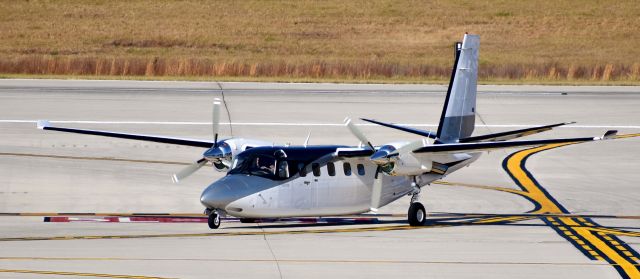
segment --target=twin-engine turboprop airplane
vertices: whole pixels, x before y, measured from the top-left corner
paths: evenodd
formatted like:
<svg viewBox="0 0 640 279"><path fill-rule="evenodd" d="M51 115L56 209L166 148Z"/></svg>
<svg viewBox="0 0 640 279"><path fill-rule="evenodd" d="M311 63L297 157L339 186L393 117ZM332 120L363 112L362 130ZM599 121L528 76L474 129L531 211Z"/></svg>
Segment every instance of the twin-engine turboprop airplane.
<svg viewBox="0 0 640 279"><path fill-rule="evenodd" d="M206 141L55 127L44 121L37 123L40 129L140 140L207 148L201 159L173 176L176 182L190 175L208 162L212 163L216 170L228 171L227 175L207 187L203 192L200 199L209 217L209 228L219 228L221 215L229 215L249 219L253 218L307 216L331 216L356 214L374 211L406 195L412 196L408 212L408 221L412 226L423 225L426 214L424 206L419 201L420 188L476 161L483 151L500 148L535 146L552 143L583 142L607 139L615 135L617 131L607 131L603 137L595 137L518 141L507 141L517 138L546 131L558 126L569 124L563 123L479 136L472 136L475 124L479 36L466 34L462 43L456 43L456 57L440 121L436 133L367 119L365 121L422 136L421 140L410 142L397 142L374 146L347 117L344 124L362 143L357 147L335 145L297 146L281 146L268 142L235 138L218 140L220 102L214 102L213 125L214 141Z"/></svg>

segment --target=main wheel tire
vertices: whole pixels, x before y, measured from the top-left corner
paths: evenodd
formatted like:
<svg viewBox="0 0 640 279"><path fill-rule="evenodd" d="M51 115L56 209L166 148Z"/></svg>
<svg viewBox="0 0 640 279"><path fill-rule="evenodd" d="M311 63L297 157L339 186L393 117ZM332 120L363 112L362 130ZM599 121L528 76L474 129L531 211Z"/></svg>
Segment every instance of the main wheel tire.
<svg viewBox="0 0 640 279"><path fill-rule="evenodd" d="M408 212L408 221L411 226L421 226L425 224L426 216L426 211L424 207L421 203L417 202L410 204L410 206Z"/></svg>
<svg viewBox="0 0 640 279"><path fill-rule="evenodd" d="M215 229L219 228L221 222L219 214L213 213L211 213L208 217L208 225L210 229Z"/></svg>

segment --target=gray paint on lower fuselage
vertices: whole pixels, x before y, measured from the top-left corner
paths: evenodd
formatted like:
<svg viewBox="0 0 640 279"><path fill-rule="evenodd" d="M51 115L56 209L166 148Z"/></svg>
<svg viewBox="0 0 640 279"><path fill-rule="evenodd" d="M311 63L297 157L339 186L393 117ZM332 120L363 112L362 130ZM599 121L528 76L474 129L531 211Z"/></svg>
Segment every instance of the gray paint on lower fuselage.
<svg viewBox="0 0 640 279"><path fill-rule="evenodd" d="M316 177L311 173L304 177L297 176L293 179L285 181L277 185L253 193L232 202L227 207L227 213L239 217L278 217L301 216L320 216L354 214L368 212L370 208L374 177L377 166L365 160L350 159L352 160L331 160L336 166L336 176L328 176L326 162L321 168L321 176ZM402 197L411 191L411 181L407 177L382 175L378 178L383 180L383 191L381 195L381 207ZM350 163L354 172L349 176L344 174L343 163ZM356 164L363 164L365 168L365 175L358 175ZM243 209L238 211L233 209Z"/></svg>

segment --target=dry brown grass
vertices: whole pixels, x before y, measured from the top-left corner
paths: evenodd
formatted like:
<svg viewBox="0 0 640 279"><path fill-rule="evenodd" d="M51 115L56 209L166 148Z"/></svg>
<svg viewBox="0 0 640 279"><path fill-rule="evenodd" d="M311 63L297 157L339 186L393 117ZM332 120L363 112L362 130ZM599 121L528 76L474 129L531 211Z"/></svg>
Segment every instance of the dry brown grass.
<svg viewBox="0 0 640 279"><path fill-rule="evenodd" d="M640 7L635 0L610 2L593 0L575 1L391 1L191 1L32 1L2 1L0 12L0 73L115 76L228 76L336 79L400 79L404 78L447 79L452 58L451 46L464 32L477 33L482 37L480 79L571 81L639 81L640 77L639 45Z"/></svg>

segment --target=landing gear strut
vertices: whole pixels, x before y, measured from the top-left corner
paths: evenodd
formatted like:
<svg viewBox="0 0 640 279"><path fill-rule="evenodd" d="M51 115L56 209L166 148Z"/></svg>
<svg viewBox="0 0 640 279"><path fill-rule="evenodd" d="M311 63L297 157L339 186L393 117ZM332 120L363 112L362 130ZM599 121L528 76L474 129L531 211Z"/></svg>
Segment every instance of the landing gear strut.
<svg viewBox="0 0 640 279"><path fill-rule="evenodd" d="M408 221L411 226L421 226L425 224L426 216L426 211L424 206L419 202L418 203L419 198L420 190L416 185L414 191L412 195L410 206L408 212Z"/></svg>
<svg viewBox="0 0 640 279"><path fill-rule="evenodd" d="M207 214L208 214L208 225L210 229L215 229L219 228L221 222L220 215L217 211L208 209L204 212Z"/></svg>

